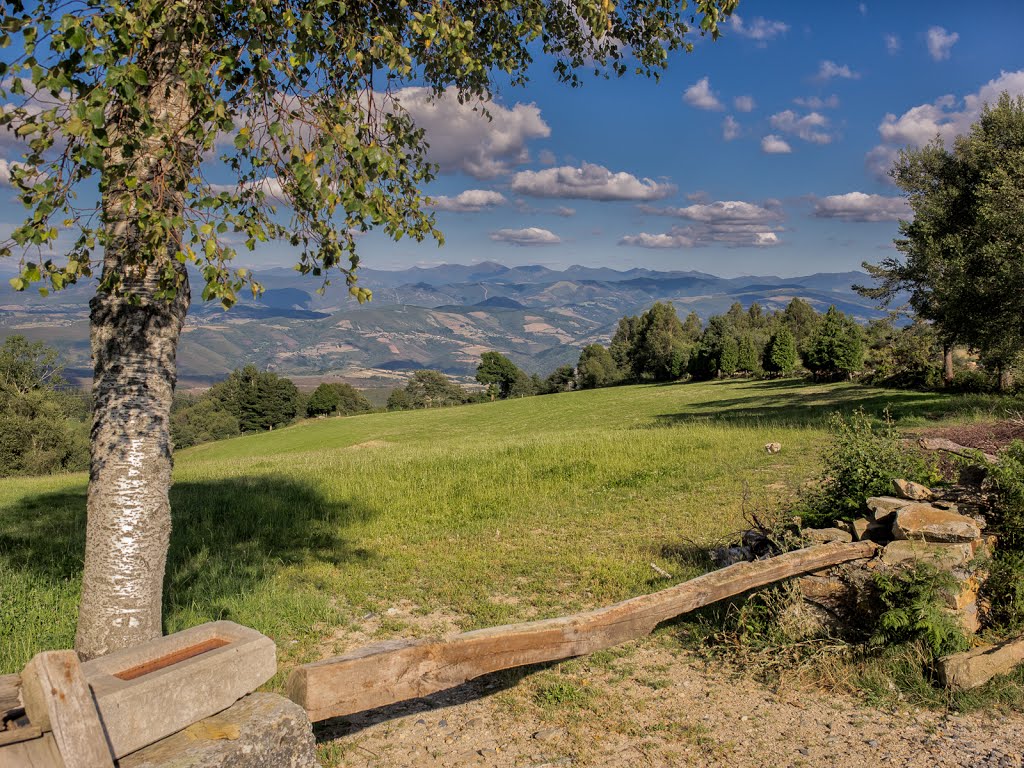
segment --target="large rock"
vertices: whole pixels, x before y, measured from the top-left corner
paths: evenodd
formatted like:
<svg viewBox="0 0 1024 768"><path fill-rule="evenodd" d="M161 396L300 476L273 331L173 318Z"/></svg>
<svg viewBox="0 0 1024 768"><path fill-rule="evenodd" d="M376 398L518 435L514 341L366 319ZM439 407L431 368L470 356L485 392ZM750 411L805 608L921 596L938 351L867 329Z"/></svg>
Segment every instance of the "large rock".
<svg viewBox="0 0 1024 768"><path fill-rule="evenodd" d="M254 693L242 699L227 710L194 724L179 732L128 756L119 761L120 768L318 768L315 742L308 716L300 706L281 696L264 693Z"/></svg>
<svg viewBox="0 0 1024 768"><path fill-rule="evenodd" d="M921 484L915 482L902 479L894 479L893 486L897 495L905 499L915 501L927 501L934 498L932 491L927 487Z"/></svg>
<svg viewBox="0 0 1024 768"><path fill-rule="evenodd" d="M997 675L1007 674L1024 661L1024 638L1017 638L1001 644L980 647L966 652L944 657L939 661L938 670L940 678L945 685L951 689L962 690L974 688L984 684Z"/></svg>
<svg viewBox="0 0 1024 768"><path fill-rule="evenodd" d="M910 563L917 561L925 561L937 567L947 570L965 565L974 557L973 550L969 543L935 543L916 540L897 540L887 545L882 552L881 559L884 564L892 566Z"/></svg>
<svg viewBox="0 0 1024 768"><path fill-rule="evenodd" d="M932 542L954 543L959 542L970 542L979 538L982 534L978 523L972 519L959 514L955 506L950 509L940 509L930 504L922 503L915 503L904 506L896 511L892 528L893 538L899 540L917 539Z"/></svg>
<svg viewBox="0 0 1024 768"><path fill-rule="evenodd" d="M906 499L888 496L881 497L870 497L866 500L866 504L871 513L872 519L876 521L882 521L890 518L895 511L909 503Z"/></svg>
<svg viewBox="0 0 1024 768"><path fill-rule="evenodd" d="M891 526L876 521L860 518L853 521L852 528L854 539L858 541L863 540L868 540L880 543L885 543L891 539Z"/></svg>

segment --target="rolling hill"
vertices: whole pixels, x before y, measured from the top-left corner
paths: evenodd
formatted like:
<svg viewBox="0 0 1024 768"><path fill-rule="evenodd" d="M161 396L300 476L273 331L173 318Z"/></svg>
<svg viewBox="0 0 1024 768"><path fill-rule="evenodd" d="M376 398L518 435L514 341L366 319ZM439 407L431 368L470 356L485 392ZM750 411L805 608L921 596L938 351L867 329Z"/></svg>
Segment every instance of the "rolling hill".
<svg viewBox="0 0 1024 768"><path fill-rule="evenodd" d="M256 274L268 289L259 299L245 298L227 314L214 304L193 304L178 356L182 380L195 383L213 380L246 362L294 376L334 375L378 385L401 378L402 372L418 368L435 368L456 376L470 376L483 350L500 350L527 371L545 374L559 365L575 362L583 345L609 340L620 316L641 312L655 301L673 301L682 316L692 310L703 318L725 311L736 300L747 306L755 301L770 310L781 309L797 295L822 311L832 304L863 322L882 314L849 287L868 278L862 273L823 273L793 278L762 276L723 278L700 272L629 270L575 266L560 271L541 266L507 267L488 261L473 265L448 265L391 272L363 269L359 283L374 290L374 302L361 306L349 299L343 286L331 286L318 295L316 281L282 268ZM17 294L5 286L0 293L0 336L19 333L61 348L71 370L84 376L89 372L88 301L93 286L81 285L46 299L30 293Z"/></svg>

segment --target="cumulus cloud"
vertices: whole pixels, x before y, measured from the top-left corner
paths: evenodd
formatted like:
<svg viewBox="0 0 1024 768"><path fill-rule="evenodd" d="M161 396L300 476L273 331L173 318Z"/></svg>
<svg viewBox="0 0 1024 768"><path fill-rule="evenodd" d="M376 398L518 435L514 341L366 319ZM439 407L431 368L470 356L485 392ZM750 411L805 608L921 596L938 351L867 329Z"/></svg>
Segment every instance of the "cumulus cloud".
<svg viewBox="0 0 1024 768"><path fill-rule="evenodd" d="M755 101L752 96L746 95L736 96L734 100L734 105L737 111L748 113L752 111L755 107Z"/></svg>
<svg viewBox="0 0 1024 768"><path fill-rule="evenodd" d="M564 166L535 171L521 171L513 177L511 187L514 192L539 197L599 200L603 201L620 200L651 200L663 198L675 192L675 185L660 183L648 178L641 179L627 172L613 172L599 165L583 163L581 167Z"/></svg>
<svg viewBox="0 0 1024 768"><path fill-rule="evenodd" d="M534 227L519 229L500 229L490 234L490 240L504 242L518 246L541 246L557 244L561 242L561 238L549 230Z"/></svg>
<svg viewBox="0 0 1024 768"><path fill-rule="evenodd" d="M951 146L954 137L968 132L971 124L978 119L985 104L994 104L1004 90L1012 96L1024 95L1024 69L1012 72L1002 72L999 77L988 82L976 92L959 99L952 95L946 95L931 103L915 106L898 116L891 113L885 115L879 127L882 142L868 153L866 159L867 167L880 177L884 177L902 147L920 147L938 136L947 146Z"/></svg>
<svg viewBox="0 0 1024 768"><path fill-rule="evenodd" d="M432 206L435 210L458 212L478 212L486 207L504 204L507 200L501 193L491 190L472 189L463 191L454 197L440 196L433 198Z"/></svg>
<svg viewBox="0 0 1024 768"><path fill-rule="evenodd" d="M701 109L715 111L719 111L725 108L711 89L708 77L704 77L686 90L683 97L685 102L694 107Z"/></svg>
<svg viewBox="0 0 1024 768"><path fill-rule="evenodd" d="M761 143L761 148L764 153L773 154L787 154L792 152L791 146L783 139L776 135L770 134L763 137Z"/></svg>
<svg viewBox="0 0 1024 768"><path fill-rule="evenodd" d="M815 203L813 215L820 218L829 218L852 222L873 222L905 220L911 218L911 210L904 197L894 196L885 196L854 191L848 193L820 198Z"/></svg>
<svg viewBox="0 0 1024 768"><path fill-rule="evenodd" d="M829 121L825 116L817 112L811 112L806 115L801 116L792 110L786 110L771 116L770 123L774 129L790 134L795 135L807 142L819 144L829 144L835 137L827 131Z"/></svg>
<svg viewBox="0 0 1024 768"><path fill-rule="evenodd" d="M723 120L722 127L722 136L725 141L731 141L739 137L741 133L740 124L730 115Z"/></svg>
<svg viewBox="0 0 1024 768"><path fill-rule="evenodd" d="M804 98L798 97L793 99L793 102L798 105L812 110L827 109L832 109L836 108L841 104L838 95L833 94L824 98L816 96Z"/></svg>
<svg viewBox="0 0 1024 768"><path fill-rule="evenodd" d="M949 59L951 54L951 48L959 40L959 34L954 32L950 33L942 27L938 26L933 26L928 29L926 36L928 50L933 60L938 61Z"/></svg>
<svg viewBox="0 0 1024 768"><path fill-rule="evenodd" d="M854 71L847 65L841 65L829 60L821 61L818 72L815 77L816 80L823 82L834 78L845 79L859 79L860 74Z"/></svg>
<svg viewBox="0 0 1024 768"><path fill-rule="evenodd" d="M686 219L693 223L683 226L674 226L666 233L640 233L623 237L619 244L650 248L669 248L698 247L716 244L731 247L761 247L778 244L780 240L777 233L781 231L782 211L774 201L760 205L743 201L716 201L677 208L673 207L659 208L651 206L641 206L641 210L648 214Z"/></svg>
<svg viewBox="0 0 1024 768"><path fill-rule="evenodd" d="M494 102L484 104L492 119L488 120L472 103L459 104L452 88L435 100L429 88L409 87L394 92L393 97L410 115L417 126L425 129L429 160L438 164L442 173L462 172L477 178L488 179L510 172L514 167L530 160L526 142L532 139L549 137L551 131L536 105L519 103L510 108Z"/></svg>
<svg viewBox="0 0 1024 768"><path fill-rule="evenodd" d="M890 55L894 55L900 51L901 47L901 41L898 35L894 34L886 34L884 37L887 51Z"/></svg>
<svg viewBox="0 0 1024 768"><path fill-rule="evenodd" d="M730 19L730 25L733 31L738 35L764 43L786 33L789 29L789 25L780 21L769 20L759 17L755 18L752 22L746 23L739 14L733 13Z"/></svg>

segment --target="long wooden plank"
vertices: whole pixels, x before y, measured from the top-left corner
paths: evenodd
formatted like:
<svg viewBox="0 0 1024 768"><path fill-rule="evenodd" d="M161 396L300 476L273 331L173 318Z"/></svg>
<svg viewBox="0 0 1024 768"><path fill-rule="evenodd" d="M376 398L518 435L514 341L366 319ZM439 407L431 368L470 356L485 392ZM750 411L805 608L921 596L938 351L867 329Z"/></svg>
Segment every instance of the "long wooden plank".
<svg viewBox="0 0 1024 768"><path fill-rule="evenodd" d="M305 708L313 722L350 714L433 693L495 671L583 655L649 634L659 623L704 606L783 579L842 563L872 556L878 547L871 541L848 544L828 544L795 551L761 561L739 563L655 593L634 598L607 607L563 617L473 631L446 640L392 641L371 645L345 655L301 666L291 672L287 685L288 697Z"/></svg>
<svg viewBox="0 0 1024 768"><path fill-rule="evenodd" d="M78 658L73 650L39 652L22 671L22 695L30 722L45 731L51 730L66 768L113 768L113 760L91 691L87 683Z"/></svg>

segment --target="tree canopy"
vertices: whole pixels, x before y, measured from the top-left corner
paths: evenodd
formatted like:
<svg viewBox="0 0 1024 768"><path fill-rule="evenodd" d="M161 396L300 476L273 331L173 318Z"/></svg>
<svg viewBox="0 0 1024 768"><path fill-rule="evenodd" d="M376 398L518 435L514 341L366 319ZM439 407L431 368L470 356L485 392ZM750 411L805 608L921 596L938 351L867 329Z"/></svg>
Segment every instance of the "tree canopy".
<svg viewBox="0 0 1024 768"><path fill-rule="evenodd" d="M944 343L963 343L979 351L989 364L1001 370L1024 350L1024 316L1020 311L1020 298L1024 293L1024 157L1024 97L1011 98L1005 91L995 105L986 105L967 135L958 136L949 150L938 139L923 148L903 151L890 174L905 195L914 217L900 223L901 237L894 242L901 255L865 266L877 283L858 290L887 304L906 291L910 306L918 317L933 322Z"/></svg>

